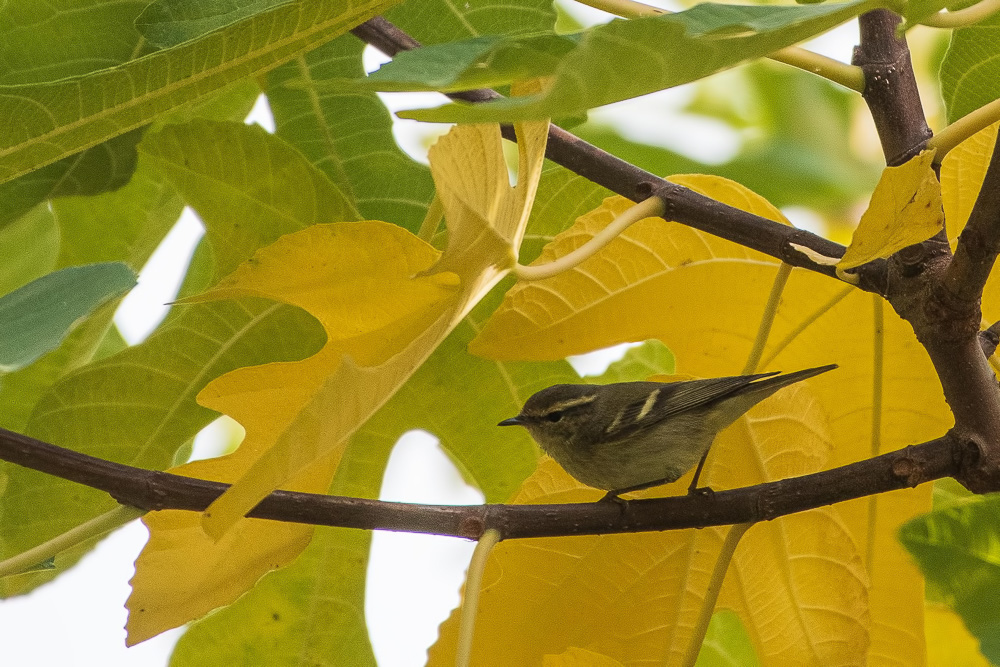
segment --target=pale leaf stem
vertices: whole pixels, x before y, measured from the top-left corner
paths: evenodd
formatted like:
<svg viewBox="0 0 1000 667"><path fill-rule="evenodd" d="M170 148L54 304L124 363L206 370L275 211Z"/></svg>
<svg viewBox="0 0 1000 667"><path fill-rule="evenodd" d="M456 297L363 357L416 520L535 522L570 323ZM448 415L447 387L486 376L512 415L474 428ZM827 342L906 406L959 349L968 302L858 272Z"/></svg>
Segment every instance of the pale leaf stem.
<svg viewBox="0 0 1000 667"><path fill-rule="evenodd" d="M715 565L697 620L693 629L692 636L682 663L683 667L693 667L696 662L706 635L725 576L739 541L753 523L734 524L727 534Z"/></svg>
<svg viewBox="0 0 1000 667"><path fill-rule="evenodd" d="M934 158L934 164L940 164L943 160L945 155L963 141L983 129L1000 120L1000 98L971 112L942 129L927 142L927 149L936 148L937 152Z"/></svg>
<svg viewBox="0 0 1000 667"><path fill-rule="evenodd" d="M0 562L0 577L10 576L27 572L64 551L89 540L98 537L143 515L147 511L124 505L120 505L114 509L94 518L28 550Z"/></svg>
<svg viewBox="0 0 1000 667"><path fill-rule="evenodd" d="M790 65L820 76L857 92L863 92L865 83L862 69L793 45L767 55L770 59ZM650 17L673 13L667 10L650 6L634 0L576 0L582 4L628 19ZM984 0L984 2L1000 1L1000 0Z"/></svg>
<svg viewBox="0 0 1000 667"><path fill-rule="evenodd" d="M792 269L791 265L782 263L774 280L769 297L762 315L755 341L744 368L743 374L753 374L758 367L765 347L770 334L783 292Z"/></svg>
<svg viewBox="0 0 1000 667"><path fill-rule="evenodd" d="M470 665L476 617L483 573L489 556L492 550L500 540L500 533L495 529L487 529L477 542L469 567L464 592L461 612L459 634L456 653L456 667L466 667Z"/></svg>
<svg viewBox="0 0 1000 667"><path fill-rule="evenodd" d="M990 17L1000 11L1000 0L983 0L967 8L955 11L944 11L936 13L922 19L920 23L927 26L938 28L959 28L973 25Z"/></svg>
<svg viewBox="0 0 1000 667"><path fill-rule="evenodd" d="M577 266L598 252L630 226L642 219L661 216L665 210L663 201L657 197L649 197L625 211L582 246L551 262L539 265L528 266L517 264L513 267L513 272L518 279L526 281L540 280L552 277Z"/></svg>

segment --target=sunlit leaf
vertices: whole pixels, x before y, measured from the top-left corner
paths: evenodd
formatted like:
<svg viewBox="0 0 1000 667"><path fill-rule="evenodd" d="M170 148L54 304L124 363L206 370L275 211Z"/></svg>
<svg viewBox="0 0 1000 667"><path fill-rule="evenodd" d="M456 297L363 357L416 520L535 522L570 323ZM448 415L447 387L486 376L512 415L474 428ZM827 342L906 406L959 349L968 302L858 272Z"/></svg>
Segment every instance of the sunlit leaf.
<svg viewBox="0 0 1000 667"><path fill-rule="evenodd" d="M593 651L626 664L642 662L662 664L675 662L686 652L710 572L727 528L657 533L534 539L500 543L489 562L483 579L472 662L477 665L534 664L544 655L559 654L572 646ZM865 579L861 561L834 510L823 509L753 527L738 550L723 599L745 600L740 611L754 619L752 636L770 660L784 664L847 662L867 648ZM741 464L717 455L707 469L707 483L716 488L731 488L820 468L829 454L824 412L807 386L795 386L761 404L721 436L716 446ZM512 501L516 503L583 502L600 498L600 491L583 488L547 458ZM441 638L431 651L431 666L452 661L459 617L455 613L441 630ZM671 486L644 492L643 496L682 493L691 479L687 477ZM821 546L825 557L820 562L809 557ZM503 632L490 631L503 619ZM789 598L811 611L804 614ZM805 641L810 633L817 641Z"/></svg>
<svg viewBox="0 0 1000 667"><path fill-rule="evenodd" d="M879 258L886 258L905 247L927 240L943 228L944 220L940 184L931 164L936 151L930 150L921 153L900 166L886 168L873 194L868 208L862 216L851 242L838 265L839 269L851 269Z"/></svg>
<svg viewBox="0 0 1000 667"><path fill-rule="evenodd" d="M139 563L130 600L129 642L137 642L231 602L266 572L288 562L307 545L312 530L303 526L278 526L241 517L276 487L323 491L338 464L348 438L385 403L510 266L513 239L521 236L542 161L547 123L521 128L523 159L520 171L525 181L513 189L506 179L482 190L483 180L453 182L456 165L477 159L485 174L502 161L497 126L457 128L440 144L434 168L440 191L463 206L445 210L453 237L443 255L398 226L376 221L319 225L286 236L266 248L207 293L189 301L255 295L297 305L314 314L327 331L327 344L315 355L298 362L242 368L214 380L199 395L200 402L237 418L247 430L246 440L234 454L181 467L180 473L234 482L232 488L209 507L200 525L197 516L179 512L160 513L146 517L153 536Z"/></svg>
<svg viewBox="0 0 1000 667"><path fill-rule="evenodd" d="M971 211L978 197L996 142L998 124L993 124L970 137L949 152L945 157L941 166L942 197L949 237L953 247L968 220ZM991 322L1000 319L1000 275L992 274L986 285L982 303L984 320Z"/></svg>

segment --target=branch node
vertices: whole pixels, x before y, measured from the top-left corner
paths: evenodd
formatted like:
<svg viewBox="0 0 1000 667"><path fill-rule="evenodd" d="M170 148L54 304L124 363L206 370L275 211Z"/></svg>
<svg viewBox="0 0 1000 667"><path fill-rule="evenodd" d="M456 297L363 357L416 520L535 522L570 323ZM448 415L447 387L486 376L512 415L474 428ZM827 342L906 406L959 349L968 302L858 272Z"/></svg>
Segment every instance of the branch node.
<svg viewBox="0 0 1000 667"><path fill-rule="evenodd" d="M907 486L913 487L920 483L918 475L914 474L918 472L919 467L915 461L906 453L892 462L891 469L892 474L897 478L905 481Z"/></svg>
<svg viewBox="0 0 1000 667"><path fill-rule="evenodd" d="M979 340L983 353L986 358L990 357L995 353L997 348L1000 343L1000 320L979 333Z"/></svg>
<svg viewBox="0 0 1000 667"><path fill-rule="evenodd" d="M656 188L657 184L650 181L642 181L635 186L636 200L643 200L651 196Z"/></svg>
<svg viewBox="0 0 1000 667"><path fill-rule="evenodd" d="M901 272L904 277L914 277L924 271L927 257L927 248L923 243L919 243L902 248L896 255L901 265Z"/></svg>
<svg viewBox="0 0 1000 667"><path fill-rule="evenodd" d="M468 538L472 540L477 540L482 536L486 529L485 521L480 516L465 516L460 521L458 525L458 531L462 537Z"/></svg>

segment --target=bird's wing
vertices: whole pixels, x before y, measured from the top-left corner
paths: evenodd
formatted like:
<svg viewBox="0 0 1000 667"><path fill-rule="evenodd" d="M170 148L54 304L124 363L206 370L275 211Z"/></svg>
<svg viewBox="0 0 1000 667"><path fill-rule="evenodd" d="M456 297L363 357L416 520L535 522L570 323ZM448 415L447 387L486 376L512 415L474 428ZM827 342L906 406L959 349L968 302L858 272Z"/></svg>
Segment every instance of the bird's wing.
<svg viewBox="0 0 1000 667"><path fill-rule="evenodd" d="M696 409L734 392L756 380L778 374L776 373L726 377L661 384L653 387L651 391L643 391L641 397L626 404L618 413L606 430L607 435L614 439L626 438L639 431L654 425L668 417ZM648 386L656 383L640 383Z"/></svg>

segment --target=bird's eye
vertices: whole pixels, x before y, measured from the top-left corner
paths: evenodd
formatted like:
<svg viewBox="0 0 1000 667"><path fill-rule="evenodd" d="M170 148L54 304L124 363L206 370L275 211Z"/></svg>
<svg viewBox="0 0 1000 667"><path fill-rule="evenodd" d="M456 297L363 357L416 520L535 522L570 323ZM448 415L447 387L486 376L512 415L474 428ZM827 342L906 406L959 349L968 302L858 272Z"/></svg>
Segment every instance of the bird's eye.
<svg viewBox="0 0 1000 667"><path fill-rule="evenodd" d="M558 422L562 419L563 415L563 411L554 411L545 415L545 419L551 422Z"/></svg>

